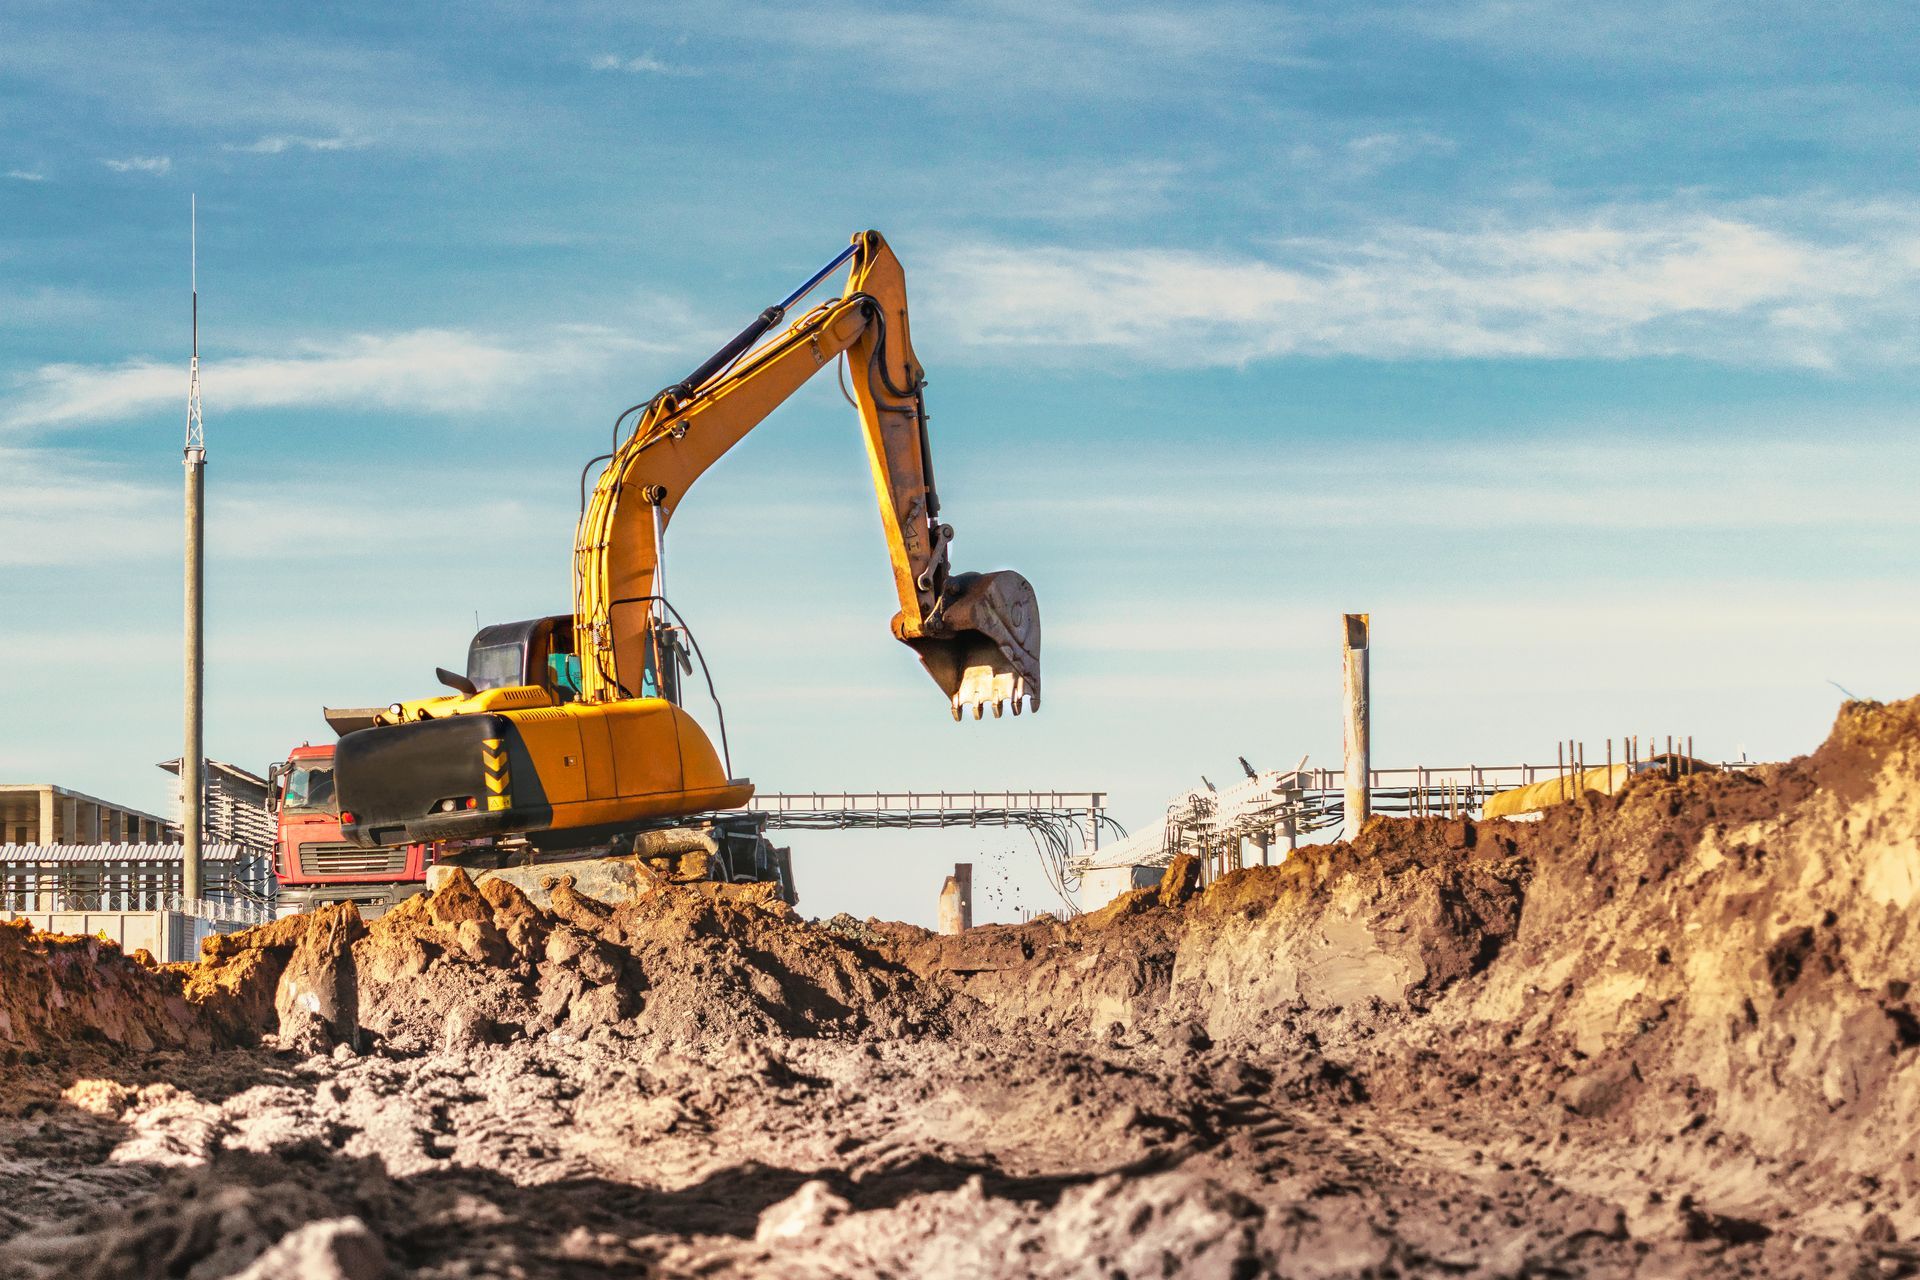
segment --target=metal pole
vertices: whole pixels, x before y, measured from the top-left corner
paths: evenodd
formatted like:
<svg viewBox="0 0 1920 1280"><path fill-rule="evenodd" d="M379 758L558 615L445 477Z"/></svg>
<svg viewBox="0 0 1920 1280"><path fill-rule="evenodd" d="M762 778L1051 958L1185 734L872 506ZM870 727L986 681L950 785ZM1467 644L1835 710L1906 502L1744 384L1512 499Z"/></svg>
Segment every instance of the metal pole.
<svg viewBox="0 0 1920 1280"><path fill-rule="evenodd" d="M1343 614L1344 772L1346 828L1345 837L1350 840L1357 837L1371 813L1370 776L1370 614Z"/></svg>
<svg viewBox="0 0 1920 1280"><path fill-rule="evenodd" d="M191 205L191 251L192 341L188 412L183 462L185 473L185 731L180 773L183 850L181 894L190 906L202 897L203 779L204 653L204 483L205 451L198 376L197 312L197 198Z"/></svg>

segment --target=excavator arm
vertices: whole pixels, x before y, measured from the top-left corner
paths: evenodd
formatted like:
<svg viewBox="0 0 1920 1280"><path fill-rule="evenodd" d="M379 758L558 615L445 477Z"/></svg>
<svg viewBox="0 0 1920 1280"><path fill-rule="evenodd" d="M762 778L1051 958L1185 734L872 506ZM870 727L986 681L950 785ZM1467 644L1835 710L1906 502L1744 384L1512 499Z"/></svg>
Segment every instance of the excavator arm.
<svg viewBox="0 0 1920 1280"><path fill-rule="evenodd" d="M640 691L642 672L659 661L661 539L676 507L698 477L816 373L845 354L862 424L899 604L891 629L913 650L948 697L954 718L1039 705L1039 616L1033 589L1018 573L953 574L947 557L953 529L939 519L923 395L924 375L911 346L903 268L878 232L856 234L851 248L784 303L771 308L687 378L637 408L639 420L607 461L581 517L574 542L575 650L581 661L581 699L592 704L632 697ZM786 318L786 308L850 257L852 266L843 294L812 309L769 342L753 346Z"/></svg>

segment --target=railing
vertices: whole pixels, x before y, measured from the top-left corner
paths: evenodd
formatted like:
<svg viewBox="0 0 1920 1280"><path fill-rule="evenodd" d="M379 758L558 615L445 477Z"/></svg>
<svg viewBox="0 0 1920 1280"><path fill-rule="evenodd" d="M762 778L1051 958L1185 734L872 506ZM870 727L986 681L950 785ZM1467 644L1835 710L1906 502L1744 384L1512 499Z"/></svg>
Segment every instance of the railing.
<svg viewBox="0 0 1920 1280"><path fill-rule="evenodd" d="M931 791L767 793L754 796L747 809L765 815L769 829L817 830L950 828L992 826L1024 828L1032 839L1047 878L1069 912L1077 910L1071 897L1069 865L1087 850L1097 848L1103 835L1125 836L1125 830L1105 813L1106 792L1043 790L999 791Z"/></svg>
<svg viewBox="0 0 1920 1280"><path fill-rule="evenodd" d="M900 813L919 812L953 814L964 824L966 814L1021 810L1104 812L1106 793L1086 791L937 791L764 793L755 795L746 808L771 815L801 813Z"/></svg>
<svg viewBox="0 0 1920 1280"><path fill-rule="evenodd" d="M270 903L244 900L227 901L202 899L188 899L181 895L170 893L163 896L163 909L215 922L254 925L270 922L274 917L274 909Z"/></svg>
<svg viewBox="0 0 1920 1280"><path fill-rule="evenodd" d="M1163 866L1180 852L1197 852L1233 865L1243 840L1287 842L1342 826L1345 821L1345 770L1338 768L1301 768L1287 772L1265 771L1223 790L1197 789L1168 804L1165 819L1105 848L1088 848L1068 862L1070 874L1128 866ZM1660 767L1683 772L1695 766L1740 772L1757 766L1745 760L1708 765L1691 758L1691 740L1669 740L1670 751L1643 755L1636 740L1616 759L1611 741L1597 765L1587 759L1584 744L1567 742L1556 764L1425 766L1368 770L1372 812L1415 817L1476 816L1491 795L1559 777L1570 778L1590 767L1624 765L1632 773Z"/></svg>

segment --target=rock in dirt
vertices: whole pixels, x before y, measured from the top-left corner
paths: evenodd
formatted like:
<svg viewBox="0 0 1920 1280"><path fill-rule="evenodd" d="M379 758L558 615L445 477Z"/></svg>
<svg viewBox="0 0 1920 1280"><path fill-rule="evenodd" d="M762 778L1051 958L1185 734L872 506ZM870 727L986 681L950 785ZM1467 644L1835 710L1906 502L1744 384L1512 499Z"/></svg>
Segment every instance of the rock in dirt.
<svg viewBox="0 0 1920 1280"><path fill-rule="evenodd" d="M309 1223L289 1233L243 1270L234 1274L231 1280L380 1280L388 1274L387 1256L380 1241L359 1218L351 1216Z"/></svg>
<svg viewBox="0 0 1920 1280"><path fill-rule="evenodd" d="M358 984L352 947L366 932L356 905L349 902L320 908L312 917L283 969L277 987L274 1003L282 1041L316 1040L319 1048L329 1049L338 1042L358 1050L361 1039L358 1011Z"/></svg>

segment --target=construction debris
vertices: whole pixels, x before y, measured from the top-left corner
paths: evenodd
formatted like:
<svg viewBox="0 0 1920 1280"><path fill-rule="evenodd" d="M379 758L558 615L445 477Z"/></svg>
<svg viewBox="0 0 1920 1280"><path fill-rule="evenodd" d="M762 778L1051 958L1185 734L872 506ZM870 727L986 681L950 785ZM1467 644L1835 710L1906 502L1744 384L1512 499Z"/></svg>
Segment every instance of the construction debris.
<svg viewBox="0 0 1920 1280"><path fill-rule="evenodd" d="M1912 1137L1919 1092L1920 702L1848 706L1818 753L1751 774L1636 775L1614 795L1588 791L1526 823L1375 817L1358 838L1199 885L1194 858L1090 916L940 934L883 921L808 923L762 886L654 883L614 906L557 883L543 908L510 883L450 874L435 892L364 923L349 905L214 940L195 966L154 966L101 943L0 927L0 1243L12 1274L30 1277L777 1275L1909 1275L1920 1272L1920 1183Z"/></svg>

